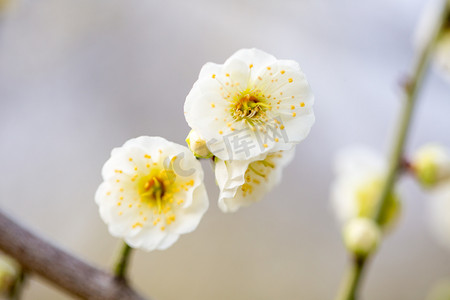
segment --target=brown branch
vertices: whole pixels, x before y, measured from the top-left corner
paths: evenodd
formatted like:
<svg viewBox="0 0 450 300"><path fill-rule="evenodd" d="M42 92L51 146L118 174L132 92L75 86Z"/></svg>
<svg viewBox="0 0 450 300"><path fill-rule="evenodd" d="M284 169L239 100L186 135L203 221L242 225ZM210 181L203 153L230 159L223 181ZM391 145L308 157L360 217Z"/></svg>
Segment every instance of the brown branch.
<svg viewBox="0 0 450 300"><path fill-rule="evenodd" d="M19 225L9 218L0 210L0 249L7 254L14 258L27 270L41 276L70 293L83 299L102 300L113 300L117 299L124 300L145 300L139 295L128 286L125 280L121 280L106 272L98 269L88 264L45 241Z"/></svg>

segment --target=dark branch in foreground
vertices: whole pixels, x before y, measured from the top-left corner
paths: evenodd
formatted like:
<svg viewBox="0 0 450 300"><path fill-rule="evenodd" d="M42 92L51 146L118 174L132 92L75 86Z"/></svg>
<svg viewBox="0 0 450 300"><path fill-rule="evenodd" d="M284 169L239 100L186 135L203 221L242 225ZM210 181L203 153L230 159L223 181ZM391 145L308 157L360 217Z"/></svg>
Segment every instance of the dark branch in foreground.
<svg viewBox="0 0 450 300"><path fill-rule="evenodd" d="M41 276L70 293L83 299L102 300L144 300L144 298L131 289L127 284L125 280L121 280L106 272L93 267L77 258L56 247L36 236L13 221L9 218L0 210L0 250L14 258L22 265L24 269Z"/></svg>

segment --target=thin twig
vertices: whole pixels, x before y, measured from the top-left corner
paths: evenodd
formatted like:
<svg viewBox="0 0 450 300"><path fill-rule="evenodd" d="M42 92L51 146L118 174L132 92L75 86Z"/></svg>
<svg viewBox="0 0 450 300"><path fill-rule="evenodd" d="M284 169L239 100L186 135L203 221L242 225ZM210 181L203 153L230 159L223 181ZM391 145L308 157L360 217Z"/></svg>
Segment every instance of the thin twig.
<svg viewBox="0 0 450 300"><path fill-rule="evenodd" d="M83 299L96 300L144 300L144 298L131 289L124 280L118 280L115 276L90 265L45 241L19 225L9 218L0 209L0 249L15 259L28 271L37 274L70 293Z"/></svg>

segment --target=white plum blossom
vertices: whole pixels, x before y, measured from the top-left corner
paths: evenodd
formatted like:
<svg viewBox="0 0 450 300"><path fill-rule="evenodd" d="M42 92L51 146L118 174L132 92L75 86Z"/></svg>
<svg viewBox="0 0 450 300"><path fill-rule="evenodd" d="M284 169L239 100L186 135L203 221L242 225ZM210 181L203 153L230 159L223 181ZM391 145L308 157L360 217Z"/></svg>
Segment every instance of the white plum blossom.
<svg viewBox="0 0 450 300"><path fill-rule="evenodd" d="M373 216L386 174L387 170L386 162L376 153L366 147L360 146L351 147L340 151L336 158L335 172L337 177L334 182L331 189L331 199L334 210L339 220L344 224L355 218L370 218ZM389 202L388 207L380 222L380 226L385 227L391 226L398 216L400 209L400 203L398 198L398 194L395 192L389 196Z"/></svg>
<svg viewBox="0 0 450 300"><path fill-rule="evenodd" d="M103 182L99 187L94 198L98 205L101 217L108 226L109 231L113 236L123 238L129 246L149 251L156 249L162 250L171 246L182 234L194 231L208 207L208 199L203 180L203 171L200 164L188 148L168 141L160 137L152 137L142 136L128 141L121 147L113 149L110 159L104 165L102 171Z"/></svg>
<svg viewBox="0 0 450 300"><path fill-rule="evenodd" d="M223 65L208 63L203 66L198 78L186 99L184 107L185 117L190 127L206 140L208 147L213 154L223 160L244 160L251 159L263 153L276 152L283 150L289 150L307 136L315 120L313 109L314 97L305 76L297 63L291 60L278 60L273 56L257 49L242 49L233 54Z"/></svg>
<svg viewBox="0 0 450 300"><path fill-rule="evenodd" d="M427 187L432 187L444 181L448 181L450 178L450 153L446 148L436 143L431 143L423 146L416 152L411 162L414 172L421 183Z"/></svg>
<svg viewBox="0 0 450 300"><path fill-rule="evenodd" d="M440 243L450 249L450 180L448 182L437 187L430 191L429 207L429 211L431 230L433 234Z"/></svg>
<svg viewBox="0 0 450 300"><path fill-rule="evenodd" d="M215 172L216 178L220 191L218 204L220 209L224 212L236 212L240 207L247 206L260 200L277 184L280 182L283 168L291 161L294 155L294 149L286 151L281 151L267 154L263 154L250 160L242 160L224 161L216 157Z"/></svg>

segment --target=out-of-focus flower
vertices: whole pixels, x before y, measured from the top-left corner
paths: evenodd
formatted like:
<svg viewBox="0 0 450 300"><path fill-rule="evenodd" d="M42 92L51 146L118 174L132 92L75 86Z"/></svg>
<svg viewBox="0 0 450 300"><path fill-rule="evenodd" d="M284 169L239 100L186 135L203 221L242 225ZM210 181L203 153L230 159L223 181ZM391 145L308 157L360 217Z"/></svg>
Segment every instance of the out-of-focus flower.
<svg viewBox="0 0 450 300"><path fill-rule="evenodd" d="M0 253L0 295L6 293L14 284L19 274L19 265L13 260L9 257Z"/></svg>
<svg viewBox="0 0 450 300"><path fill-rule="evenodd" d="M200 136L199 136L197 132L193 130L191 130L186 139L189 148L196 157L201 158L209 158L213 156L213 155L209 150L206 144L206 141Z"/></svg>
<svg viewBox="0 0 450 300"><path fill-rule="evenodd" d="M438 144L428 144L421 147L415 154L411 162L415 173L417 177L422 184L427 187L431 187L444 181L450 179L450 156L449 152L445 148Z"/></svg>
<svg viewBox="0 0 450 300"><path fill-rule="evenodd" d="M444 5L447 0L434 0L429 2L424 11L417 30L416 37L416 47L419 49L423 49L428 43L432 33L437 25L438 20ZM443 29L438 36L435 47L435 52L433 58L434 64L437 70L450 82L450 15L444 23Z"/></svg>
<svg viewBox="0 0 450 300"><path fill-rule="evenodd" d="M448 81L450 81L450 20L449 20L447 29L441 34L436 46L435 60L438 68Z"/></svg>
<svg viewBox="0 0 450 300"><path fill-rule="evenodd" d="M440 185L430 191L429 207L430 217L429 219L431 227L432 232L437 239L442 245L447 246L450 250L450 182L445 183L447 184Z"/></svg>
<svg viewBox="0 0 450 300"><path fill-rule="evenodd" d="M443 279L438 282L432 289L426 299L427 300L449 300L450 298L450 280L448 277L447 279Z"/></svg>
<svg viewBox="0 0 450 300"><path fill-rule="evenodd" d="M381 239L381 232L378 225L370 219L366 218L354 218L349 221L344 227L343 232L344 243L347 249L352 253L358 256L366 256L373 252L377 247Z"/></svg>
<svg viewBox="0 0 450 300"><path fill-rule="evenodd" d="M412 167L420 183L426 187L430 188L429 193L430 197L429 202L430 227L433 234L441 244L450 248L450 154L445 148L438 144L427 144L419 149L414 156L412 160Z"/></svg>
<svg viewBox="0 0 450 300"><path fill-rule="evenodd" d="M281 179L282 168L291 161L294 155L294 149L287 151L281 151L262 155L251 160L240 161L236 160L230 161L224 161L216 158L215 170L216 178L220 191L218 204L220 209L224 212L236 212L240 207L247 206L262 199Z"/></svg>
<svg viewBox="0 0 450 300"><path fill-rule="evenodd" d="M254 158L263 153L276 152L283 150L289 150L307 136L314 122L313 104L314 98L305 76L296 62L289 60L278 60L274 57L260 50L254 49L244 49L235 53L222 65L208 63L203 66L198 79L186 99L184 107L185 116L189 126L205 139L211 152L222 160L245 160Z"/></svg>
<svg viewBox="0 0 450 300"><path fill-rule="evenodd" d="M337 177L332 186L331 193L331 202L339 220L344 224L355 218L369 218L373 217L386 174L387 169L386 164L383 159L371 150L364 147L357 147L342 150L337 156L335 169ZM391 226L395 222L399 215L400 209L399 195L395 192L389 196L387 208L381 218L380 225L382 229L386 229Z"/></svg>
<svg viewBox="0 0 450 300"><path fill-rule="evenodd" d="M11 0L0 0L0 13L1 13L8 8L8 6L12 3L10 2L14 2Z"/></svg>
<svg viewBox="0 0 450 300"><path fill-rule="evenodd" d="M179 235L193 231L197 226L208 207L208 200L203 181L203 171L200 164L188 148L168 141L159 137L143 137L128 140L122 147L113 149L111 157L105 164L102 170L103 183L99 186L95 197L102 219L108 226L109 232L114 236L122 238L133 248L140 248L148 251L156 249L162 250L168 248L178 239Z"/></svg>

